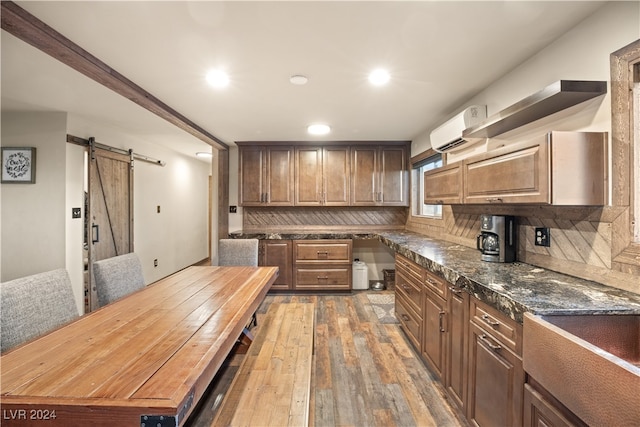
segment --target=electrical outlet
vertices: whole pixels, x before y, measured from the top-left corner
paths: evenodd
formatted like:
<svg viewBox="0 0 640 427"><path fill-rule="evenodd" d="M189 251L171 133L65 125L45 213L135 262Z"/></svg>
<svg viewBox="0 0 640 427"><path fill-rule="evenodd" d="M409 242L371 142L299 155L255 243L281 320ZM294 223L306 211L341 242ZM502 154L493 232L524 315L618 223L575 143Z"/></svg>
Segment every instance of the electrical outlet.
<svg viewBox="0 0 640 427"><path fill-rule="evenodd" d="M161 208L160 205L157 205L157 213L160 213L161 212Z"/></svg>
<svg viewBox="0 0 640 427"><path fill-rule="evenodd" d="M158 259L154 259L154 267L157 267L158 265Z"/></svg>
<svg viewBox="0 0 640 427"><path fill-rule="evenodd" d="M549 247L550 245L550 228L536 227L535 230L535 244L536 246L540 246Z"/></svg>
<svg viewBox="0 0 640 427"><path fill-rule="evenodd" d="M237 206L232 205L230 206L229 207L229 212L232 213L237 213Z"/></svg>
<svg viewBox="0 0 640 427"><path fill-rule="evenodd" d="M81 208L72 208L72 218L75 219L81 218Z"/></svg>

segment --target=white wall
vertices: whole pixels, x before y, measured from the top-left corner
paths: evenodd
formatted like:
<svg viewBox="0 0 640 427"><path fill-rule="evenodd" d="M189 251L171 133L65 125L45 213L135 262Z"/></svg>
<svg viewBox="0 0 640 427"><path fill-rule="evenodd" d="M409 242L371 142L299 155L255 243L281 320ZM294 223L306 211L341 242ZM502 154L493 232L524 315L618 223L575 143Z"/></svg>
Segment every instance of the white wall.
<svg viewBox="0 0 640 427"><path fill-rule="evenodd" d="M488 116L492 115L530 95L559 80L610 80L609 59L611 53L640 38L640 2L613 2L607 4L534 56L455 109L458 111L469 105L475 104L486 105ZM610 131L611 124L610 93L606 95L583 103L519 129L500 135L500 139L520 138L550 130L573 130ZM412 141L412 155L418 154L430 147L429 135L432 129L428 129Z"/></svg>
<svg viewBox="0 0 640 427"><path fill-rule="evenodd" d="M150 156L166 161L166 166L162 167L149 163L137 161L134 168L134 247L141 260L146 281L150 283L208 257L208 179L211 168L210 164L149 145L145 146L141 145L133 150L139 150ZM158 266L154 267L154 259L158 259ZM160 213L156 212L160 205Z"/></svg>
<svg viewBox="0 0 640 427"><path fill-rule="evenodd" d="M71 166L65 168L66 177L65 202L64 214L65 218L65 266L70 277L79 311L84 313L84 262L85 254L83 246L84 236L84 218L85 214L84 203L84 179L85 149L80 146L66 143L65 147L66 151L66 165ZM81 218L72 218L72 208L81 208Z"/></svg>
<svg viewBox="0 0 640 427"><path fill-rule="evenodd" d="M2 146L36 147L36 184L0 184L2 205L1 210L1 280L5 281L29 275L65 267L65 224L66 204L65 194L66 164L66 113L2 113Z"/></svg>

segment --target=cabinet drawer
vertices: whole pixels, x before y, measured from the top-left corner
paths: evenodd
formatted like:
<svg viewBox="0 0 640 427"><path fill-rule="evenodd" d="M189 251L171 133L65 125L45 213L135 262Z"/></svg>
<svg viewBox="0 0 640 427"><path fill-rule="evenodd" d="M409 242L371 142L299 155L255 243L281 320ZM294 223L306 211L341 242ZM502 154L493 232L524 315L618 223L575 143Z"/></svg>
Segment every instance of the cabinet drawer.
<svg viewBox="0 0 640 427"><path fill-rule="evenodd" d="M343 268L327 268L323 267L317 268L303 268L295 267L294 272L296 289L308 289L325 290L342 289L347 290L351 289L351 266Z"/></svg>
<svg viewBox="0 0 640 427"><path fill-rule="evenodd" d="M415 280L417 286L420 287L424 280L425 274L425 269L419 265L407 258L399 254L396 254L395 263L397 271L405 273L405 276L414 280Z"/></svg>
<svg viewBox="0 0 640 427"><path fill-rule="evenodd" d="M422 320L421 316L416 313L411 307L409 303L401 296L397 296L395 303L395 310L397 319L400 321L401 325L410 339L418 350L421 348L420 343Z"/></svg>
<svg viewBox="0 0 640 427"><path fill-rule="evenodd" d="M443 299L446 299L447 286L447 282L443 279L428 271L425 271L425 278L424 282L426 286Z"/></svg>
<svg viewBox="0 0 640 427"><path fill-rule="evenodd" d="M408 279L405 272L401 271L396 271L396 294L400 294L411 305L413 310L420 314L422 313L422 293L421 286L417 285L412 279Z"/></svg>
<svg viewBox="0 0 640 427"><path fill-rule="evenodd" d="M351 240L327 240L313 241L304 240L300 241L294 241L294 259L296 263L303 262L314 262L325 263L329 262L346 263L351 263L352 244Z"/></svg>
<svg viewBox="0 0 640 427"><path fill-rule="evenodd" d="M473 297L470 304L470 317L471 321L488 332L503 345L515 352L518 356L522 357L522 326L512 319L508 318L497 310L481 302Z"/></svg>

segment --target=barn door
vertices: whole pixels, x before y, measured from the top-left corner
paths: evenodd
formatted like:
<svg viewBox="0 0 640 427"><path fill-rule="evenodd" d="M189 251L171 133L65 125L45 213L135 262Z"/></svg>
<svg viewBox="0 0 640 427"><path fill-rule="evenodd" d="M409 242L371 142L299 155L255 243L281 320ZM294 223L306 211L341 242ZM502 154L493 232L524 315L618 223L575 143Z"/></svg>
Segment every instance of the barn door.
<svg viewBox="0 0 640 427"><path fill-rule="evenodd" d="M132 156L101 149L92 146L89 164L89 212L87 224L88 245L89 249L87 305L86 310L91 311L97 308L97 295L93 279L92 267L94 262L104 259L128 253L133 251L133 177Z"/></svg>

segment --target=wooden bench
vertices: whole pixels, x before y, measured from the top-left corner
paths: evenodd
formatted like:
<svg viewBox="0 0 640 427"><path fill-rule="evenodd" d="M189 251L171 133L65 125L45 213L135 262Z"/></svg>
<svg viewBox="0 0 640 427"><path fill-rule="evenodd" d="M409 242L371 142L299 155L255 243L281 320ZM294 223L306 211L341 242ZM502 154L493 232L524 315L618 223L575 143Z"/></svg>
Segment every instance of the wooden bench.
<svg viewBox="0 0 640 427"><path fill-rule="evenodd" d="M307 426L309 419L314 328L314 303L273 303L260 325L255 337L231 385L224 398L213 422L212 426L248 426L252 425L269 426Z"/></svg>

